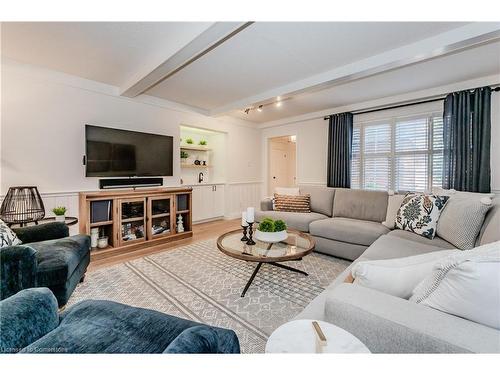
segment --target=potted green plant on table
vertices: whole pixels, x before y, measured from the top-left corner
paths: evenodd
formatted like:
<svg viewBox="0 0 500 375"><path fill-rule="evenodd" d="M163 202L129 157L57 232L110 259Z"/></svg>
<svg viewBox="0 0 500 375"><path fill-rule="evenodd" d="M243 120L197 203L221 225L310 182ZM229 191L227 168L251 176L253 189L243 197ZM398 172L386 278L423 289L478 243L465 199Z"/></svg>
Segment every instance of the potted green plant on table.
<svg viewBox="0 0 500 375"><path fill-rule="evenodd" d="M52 210L55 216L55 220L58 221L64 222L65 220L65 214L67 210L66 207L62 206L58 206L60 207L54 207Z"/></svg>
<svg viewBox="0 0 500 375"><path fill-rule="evenodd" d="M194 142L192 138L187 138L186 140L186 144L192 145Z"/></svg>
<svg viewBox="0 0 500 375"><path fill-rule="evenodd" d="M259 224L258 228L255 233L255 238L261 241L271 243L275 243L283 241L287 239L288 235L286 230L287 228L286 224L282 219L274 220L270 218L264 218Z"/></svg>

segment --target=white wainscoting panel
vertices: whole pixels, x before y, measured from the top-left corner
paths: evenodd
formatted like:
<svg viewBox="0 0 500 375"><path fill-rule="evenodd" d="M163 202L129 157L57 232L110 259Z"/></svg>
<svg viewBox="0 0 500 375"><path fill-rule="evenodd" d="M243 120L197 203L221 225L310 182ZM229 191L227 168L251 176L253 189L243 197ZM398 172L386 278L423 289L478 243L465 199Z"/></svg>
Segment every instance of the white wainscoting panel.
<svg viewBox="0 0 500 375"><path fill-rule="evenodd" d="M229 219L241 217L241 212L252 206L256 208L256 210L260 209L260 201L262 198L262 182L244 182L230 183L226 185L226 203L225 218Z"/></svg>

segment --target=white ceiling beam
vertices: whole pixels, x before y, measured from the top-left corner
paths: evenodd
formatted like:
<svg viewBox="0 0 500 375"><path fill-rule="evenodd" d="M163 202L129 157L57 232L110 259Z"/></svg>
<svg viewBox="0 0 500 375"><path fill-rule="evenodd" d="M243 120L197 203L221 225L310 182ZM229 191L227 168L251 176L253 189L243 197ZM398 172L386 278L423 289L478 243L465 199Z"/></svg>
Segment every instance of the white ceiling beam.
<svg viewBox="0 0 500 375"><path fill-rule="evenodd" d="M274 99L278 96L292 96L323 89L409 65L453 53L495 40L500 39L500 23L473 23L454 29L414 43L398 48L319 74L278 87L259 94L232 102L211 110L210 115L215 116L254 105L258 105Z"/></svg>
<svg viewBox="0 0 500 375"><path fill-rule="evenodd" d="M155 85L166 79L203 56L252 24L252 22L216 22L200 34L185 46L154 69L143 76L139 79L131 82L120 88L120 95L130 97L134 97L143 93Z"/></svg>

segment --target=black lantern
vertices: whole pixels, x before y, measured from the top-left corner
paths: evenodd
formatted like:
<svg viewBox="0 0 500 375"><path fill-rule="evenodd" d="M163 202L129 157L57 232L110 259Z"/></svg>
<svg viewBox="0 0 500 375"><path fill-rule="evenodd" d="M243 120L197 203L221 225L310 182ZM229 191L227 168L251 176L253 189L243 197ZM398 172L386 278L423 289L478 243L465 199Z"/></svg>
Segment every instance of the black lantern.
<svg viewBox="0 0 500 375"><path fill-rule="evenodd" d="M18 224L22 226L30 222L34 222L37 224L39 220L43 219L45 215L45 209L40 195L36 186L19 186L17 187L10 187L2 203L0 210L0 218L9 225Z"/></svg>

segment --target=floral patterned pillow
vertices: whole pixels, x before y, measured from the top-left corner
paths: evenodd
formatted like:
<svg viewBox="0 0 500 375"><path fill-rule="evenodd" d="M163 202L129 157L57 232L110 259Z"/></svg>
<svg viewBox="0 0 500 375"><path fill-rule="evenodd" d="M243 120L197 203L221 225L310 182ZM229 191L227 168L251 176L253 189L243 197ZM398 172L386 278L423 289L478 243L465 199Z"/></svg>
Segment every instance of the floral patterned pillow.
<svg viewBox="0 0 500 375"><path fill-rule="evenodd" d="M449 198L449 196L428 195L420 194L407 194L403 200L397 214L395 226L398 229L406 230L430 239L434 238L436 233L437 223L441 213L445 205Z"/></svg>
<svg viewBox="0 0 500 375"><path fill-rule="evenodd" d="M22 244L22 243L13 231L8 227L6 223L1 220L0 221L0 248Z"/></svg>

